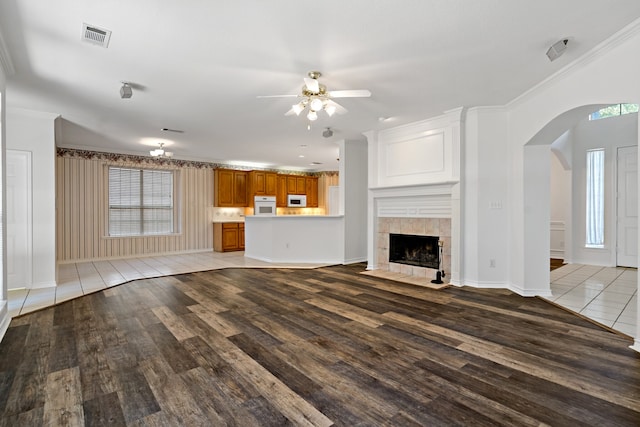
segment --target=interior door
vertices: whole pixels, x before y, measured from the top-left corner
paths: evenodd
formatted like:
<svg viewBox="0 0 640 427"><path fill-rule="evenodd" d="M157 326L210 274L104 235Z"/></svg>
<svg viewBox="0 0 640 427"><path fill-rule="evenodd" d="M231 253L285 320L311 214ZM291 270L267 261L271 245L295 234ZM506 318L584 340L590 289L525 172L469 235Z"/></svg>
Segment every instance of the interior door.
<svg viewBox="0 0 640 427"><path fill-rule="evenodd" d="M638 177L637 173L638 159L637 146L618 148L617 165L618 174L617 181L617 247L616 254L618 266L633 267L637 268L638 262Z"/></svg>
<svg viewBox="0 0 640 427"><path fill-rule="evenodd" d="M30 287L32 283L32 256L31 181L31 152L15 150L6 150L6 185L7 227L7 271L8 289Z"/></svg>

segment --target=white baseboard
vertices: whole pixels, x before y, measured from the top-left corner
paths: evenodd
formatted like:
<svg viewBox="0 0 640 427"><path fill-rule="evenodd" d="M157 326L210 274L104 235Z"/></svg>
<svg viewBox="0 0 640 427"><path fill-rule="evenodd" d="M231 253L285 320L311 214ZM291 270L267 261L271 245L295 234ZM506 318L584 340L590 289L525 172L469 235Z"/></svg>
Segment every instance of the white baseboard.
<svg viewBox="0 0 640 427"><path fill-rule="evenodd" d="M9 315L8 308L8 301L4 300L0 302L0 342L1 342L5 334L8 329L11 319Z"/></svg>
<svg viewBox="0 0 640 427"><path fill-rule="evenodd" d="M550 257L554 259L563 259L564 261L564 250L558 249L551 249L550 252Z"/></svg>

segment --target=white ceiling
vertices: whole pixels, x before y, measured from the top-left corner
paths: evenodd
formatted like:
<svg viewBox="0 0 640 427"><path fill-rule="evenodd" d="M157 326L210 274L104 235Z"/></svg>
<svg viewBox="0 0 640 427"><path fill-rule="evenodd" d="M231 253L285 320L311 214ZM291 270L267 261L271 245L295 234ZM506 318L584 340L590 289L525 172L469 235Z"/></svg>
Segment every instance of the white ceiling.
<svg viewBox="0 0 640 427"><path fill-rule="evenodd" d="M177 158L215 162L248 161L271 167L337 170L337 140L362 138L362 132L390 127L439 115L452 108L505 104L640 17L640 0L323 0L217 0L1 0L0 5L0 28L16 71L7 83L7 105L60 114L63 120L57 146L133 154L148 154L148 138L165 138ZM307 118L283 115L293 104L292 98L256 99L257 95L298 94L309 70L319 70L329 90L370 89L371 98L337 100L350 112L329 118L324 115L307 131ZM113 31L108 49L80 41L83 22ZM571 40L565 54L552 63L544 55L549 46L565 36ZM120 99L120 81L133 82L134 91L132 99ZM329 125L335 132L333 138L323 138L321 132ZM184 133L162 133L161 128L181 129ZM309 166L312 161L322 162L322 166Z"/></svg>

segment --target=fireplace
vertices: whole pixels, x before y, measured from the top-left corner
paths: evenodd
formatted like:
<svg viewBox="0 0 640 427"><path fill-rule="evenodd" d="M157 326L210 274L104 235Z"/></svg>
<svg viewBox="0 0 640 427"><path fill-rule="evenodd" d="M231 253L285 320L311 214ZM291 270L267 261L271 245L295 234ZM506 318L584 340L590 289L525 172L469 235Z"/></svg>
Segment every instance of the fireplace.
<svg viewBox="0 0 640 427"><path fill-rule="evenodd" d="M419 235L399 234L389 233L389 262L429 268L434 269L439 269L439 248L438 244L439 236L429 236Z"/></svg>

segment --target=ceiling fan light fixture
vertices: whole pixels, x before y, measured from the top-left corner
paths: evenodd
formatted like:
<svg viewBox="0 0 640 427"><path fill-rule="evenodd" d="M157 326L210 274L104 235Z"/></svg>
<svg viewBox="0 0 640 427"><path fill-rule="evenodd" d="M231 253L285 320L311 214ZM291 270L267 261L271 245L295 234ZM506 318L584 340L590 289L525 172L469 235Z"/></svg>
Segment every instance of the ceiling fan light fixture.
<svg viewBox="0 0 640 427"><path fill-rule="evenodd" d="M318 116L316 112L312 110L311 109L307 115L308 120L313 121L317 120Z"/></svg>
<svg viewBox="0 0 640 427"><path fill-rule="evenodd" d="M328 116L330 117L336 112L336 108L335 105L326 105L324 109Z"/></svg>
<svg viewBox="0 0 640 427"><path fill-rule="evenodd" d="M152 150L149 152L152 157L172 157L174 153L165 151L163 147L164 147L164 143L159 143L159 148Z"/></svg>
<svg viewBox="0 0 640 427"><path fill-rule="evenodd" d="M310 103L310 109L314 111L319 111L323 109L323 103L321 99L317 98L313 98Z"/></svg>
<svg viewBox="0 0 640 427"><path fill-rule="evenodd" d="M305 108L303 102L299 102L301 103L295 104L292 106L292 110L296 115L300 115L300 114L304 109Z"/></svg>

